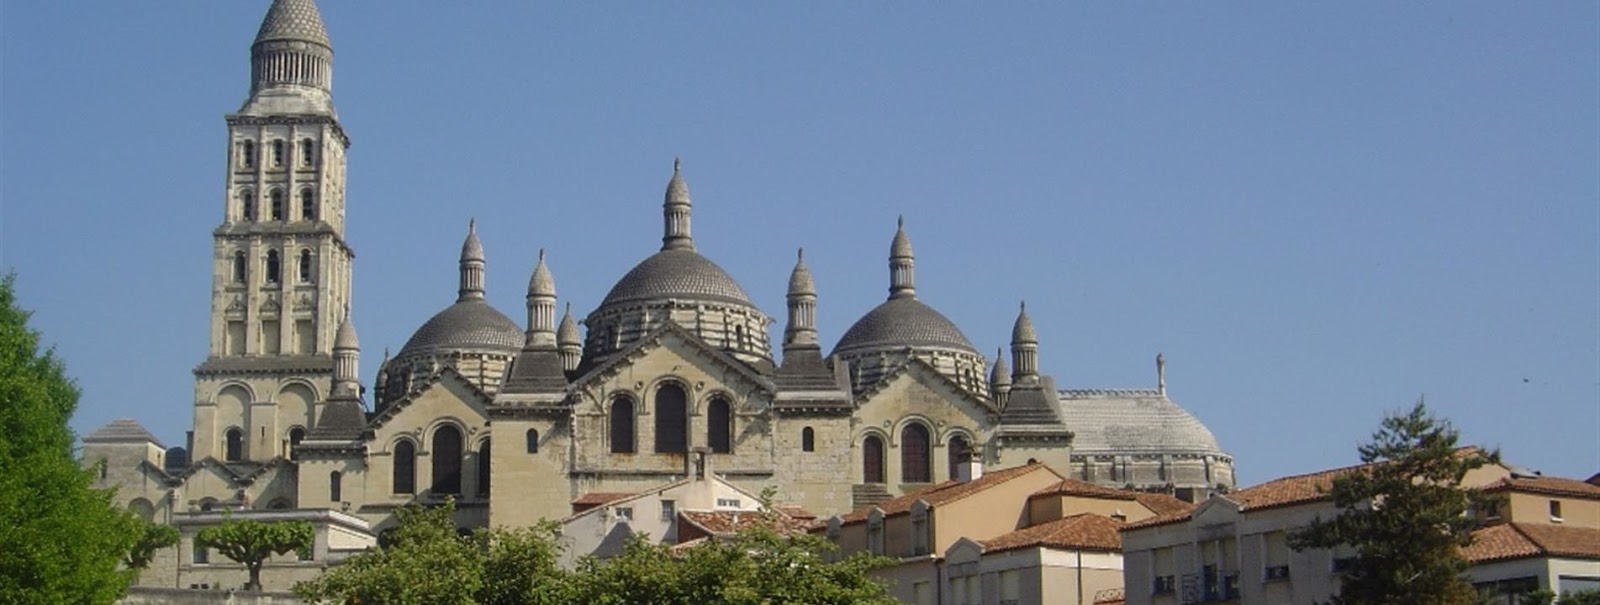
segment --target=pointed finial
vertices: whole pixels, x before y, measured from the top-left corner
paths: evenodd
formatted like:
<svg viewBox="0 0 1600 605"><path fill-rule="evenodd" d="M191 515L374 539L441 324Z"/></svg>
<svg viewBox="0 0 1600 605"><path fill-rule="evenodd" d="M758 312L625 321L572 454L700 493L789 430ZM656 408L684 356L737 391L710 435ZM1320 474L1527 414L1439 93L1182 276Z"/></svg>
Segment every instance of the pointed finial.
<svg viewBox="0 0 1600 605"><path fill-rule="evenodd" d="M1158 374L1158 391L1161 395L1165 395L1166 391L1165 370L1165 362L1164 355L1158 352L1156 359L1156 363Z"/></svg>
<svg viewBox="0 0 1600 605"><path fill-rule="evenodd" d="M674 173L680 172L681 166L681 158L676 156L675 155L673 167Z"/></svg>
<svg viewBox="0 0 1600 605"><path fill-rule="evenodd" d="M544 248L540 248L538 252L538 260L543 261L546 253Z"/></svg>
<svg viewBox="0 0 1600 605"><path fill-rule="evenodd" d="M804 247L799 247L797 253L797 262L804 262Z"/></svg>
<svg viewBox="0 0 1600 605"><path fill-rule="evenodd" d="M469 217L469 233L475 233L475 216L473 217Z"/></svg>

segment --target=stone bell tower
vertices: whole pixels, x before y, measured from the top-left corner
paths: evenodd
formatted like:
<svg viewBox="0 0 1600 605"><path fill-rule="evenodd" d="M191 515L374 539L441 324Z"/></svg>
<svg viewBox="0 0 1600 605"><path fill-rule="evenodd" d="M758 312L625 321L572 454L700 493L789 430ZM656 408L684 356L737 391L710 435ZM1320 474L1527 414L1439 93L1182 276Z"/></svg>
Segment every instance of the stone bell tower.
<svg viewBox="0 0 1600 605"><path fill-rule="evenodd" d="M350 143L336 116L331 94L333 50L314 0L273 0L251 47L249 97L239 110L227 116L228 140L221 223L213 232L213 274L209 356L196 369L196 401L191 460L264 461L290 454L290 446L309 432L333 386L335 337L350 304L352 252L344 236L346 152Z"/></svg>

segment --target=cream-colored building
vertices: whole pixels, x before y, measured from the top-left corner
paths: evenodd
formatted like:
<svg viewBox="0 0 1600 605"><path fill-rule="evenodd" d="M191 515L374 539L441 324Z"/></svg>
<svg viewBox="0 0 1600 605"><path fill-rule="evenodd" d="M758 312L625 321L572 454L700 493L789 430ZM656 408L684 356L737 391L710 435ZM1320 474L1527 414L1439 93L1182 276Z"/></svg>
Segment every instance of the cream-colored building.
<svg viewBox="0 0 1600 605"><path fill-rule="evenodd" d="M1109 488L1075 479L1066 479L1045 464L1030 464L985 474L974 460L963 467L962 477L831 519L813 531L826 534L846 554L866 552L897 558L897 564L872 572L888 583L891 593L901 601L918 605L1083 605L1118 602L1124 589L1119 529L1124 523L1186 512L1193 506L1168 495Z"/></svg>
<svg viewBox="0 0 1600 605"><path fill-rule="evenodd" d="M774 268L790 274L782 330L730 274L695 249L690 191L675 165L662 203L662 243L638 243L642 261L621 275L599 306L579 317L569 305L559 317L555 275L560 252L531 263L524 308L516 321L485 300L489 255L471 225L460 251L458 291L383 364L370 388L361 386L351 286L353 250L346 236L347 137L332 101L333 48L314 0L273 0L251 47L251 85L246 102L226 119L225 184L214 229L209 352L195 370L191 438L182 447L166 448L135 422L120 420L85 442L85 460L109 462L102 486L121 486L121 501L164 522L211 509L329 509L354 515L381 529L405 503L455 500L462 527L517 526L568 516L573 501L593 493L635 493L683 479L686 457L693 448L706 448L724 480L752 494L774 486L778 500L825 514L841 513L950 480L958 460L971 454L994 470L1039 461L1091 482L1201 497L1233 484L1232 461L1202 424L1168 399L1159 361L1155 389L1061 389L1041 369L1041 346L1026 311L1018 313L1008 360L983 356L961 330L916 293L914 251L903 223L891 236L888 299L862 316L825 352L816 322L825 300L803 258Z"/></svg>
<svg viewBox="0 0 1600 605"><path fill-rule="evenodd" d="M1129 605L1172 605L1207 602L1262 604L1322 602L1338 592L1343 564L1356 553L1348 548L1292 550L1287 536L1318 518L1338 514L1326 493L1335 478L1363 467L1349 467L1278 479L1209 499L1187 514L1167 515L1130 523L1123 531L1126 600ZM1487 526L1475 532L1475 544L1463 552L1473 565L1468 572L1475 584L1498 595L1498 603L1514 603L1515 595L1538 587L1558 591L1600 587L1600 487L1573 480L1519 475L1499 464L1470 471L1461 484L1501 496L1497 507L1476 513Z"/></svg>

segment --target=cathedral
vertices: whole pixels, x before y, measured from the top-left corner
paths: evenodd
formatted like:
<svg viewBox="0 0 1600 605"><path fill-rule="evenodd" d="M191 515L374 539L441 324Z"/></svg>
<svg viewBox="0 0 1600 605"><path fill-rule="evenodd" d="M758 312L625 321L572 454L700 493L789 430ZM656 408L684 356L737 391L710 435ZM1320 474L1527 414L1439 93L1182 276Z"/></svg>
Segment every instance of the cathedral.
<svg viewBox="0 0 1600 605"><path fill-rule="evenodd" d="M169 449L134 420L118 420L84 438L86 461L105 461L101 484L119 487L118 500L149 518L169 522L187 513L217 509L334 510L385 527L401 505L454 500L461 527L520 526L571 515L586 496L642 493L692 474L697 463L752 494L774 487L777 500L823 515L840 514L973 472L1040 462L1067 476L1109 486L1161 491L1194 501L1234 485L1232 459L1199 421L1167 397L1161 357L1157 356L1156 387L1140 389L1062 389L1040 366L1041 344L1024 306L1016 318L1009 351L988 360L950 320L917 294L912 239L903 221L888 240L888 298L855 321L828 350L815 325L820 297L802 250L793 264L781 328L724 269L695 250L690 186L676 163L665 187L661 246L623 273L598 306L587 313L558 305L558 263L541 256L527 281L525 314L515 319L485 301L486 247L470 225L460 250L458 297L420 326L365 386L358 375L357 309L351 307L352 251L345 237L346 134L335 112L332 93L333 46L313 0L273 0L250 49L251 85L245 104L226 118L228 138L224 220L214 229L209 351L194 370L193 424L187 444Z"/></svg>

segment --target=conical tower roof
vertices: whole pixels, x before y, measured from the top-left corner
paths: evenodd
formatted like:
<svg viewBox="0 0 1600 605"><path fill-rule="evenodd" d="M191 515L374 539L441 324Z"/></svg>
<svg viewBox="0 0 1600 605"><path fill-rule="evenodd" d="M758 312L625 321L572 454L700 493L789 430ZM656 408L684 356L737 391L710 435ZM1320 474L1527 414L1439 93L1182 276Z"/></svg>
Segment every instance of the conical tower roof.
<svg viewBox="0 0 1600 605"><path fill-rule="evenodd" d="M1027 315L1025 303L1022 303L1019 311L1019 315L1016 320L1013 328L1012 339L1013 344L1038 344L1038 336L1030 317Z"/></svg>
<svg viewBox="0 0 1600 605"><path fill-rule="evenodd" d="M317 6L314 0L274 0L265 17L255 39L255 43L280 40L299 41L314 43L331 49L331 44Z"/></svg>
<svg viewBox="0 0 1600 605"><path fill-rule="evenodd" d="M464 262L467 261L485 261L485 256L484 249L475 229L475 219L469 221L469 231L463 243L460 260Z"/></svg>
<svg viewBox="0 0 1600 605"><path fill-rule="evenodd" d="M553 298L556 294L555 283L551 272L547 265L545 258L545 252L542 248L539 252L537 265L530 279L527 296L549 296Z"/></svg>
<svg viewBox="0 0 1600 605"><path fill-rule="evenodd" d="M1011 383L1011 374L1002 351L997 350L995 361L990 376L990 384L998 386L1002 385L1009 386Z"/></svg>
<svg viewBox="0 0 1600 605"><path fill-rule="evenodd" d="M568 303L564 314L558 327L557 336L557 342L561 345L581 345L581 339L577 325L571 311L571 304Z"/></svg>
<svg viewBox="0 0 1600 605"><path fill-rule="evenodd" d="M333 347L336 350L359 350L359 343L356 331L348 314L346 315L339 325Z"/></svg>
<svg viewBox="0 0 1600 605"><path fill-rule="evenodd" d="M797 260L790 277L788 295L815 295L816 291L813 278L804 261L803 248L798 251Z"/></svg>

